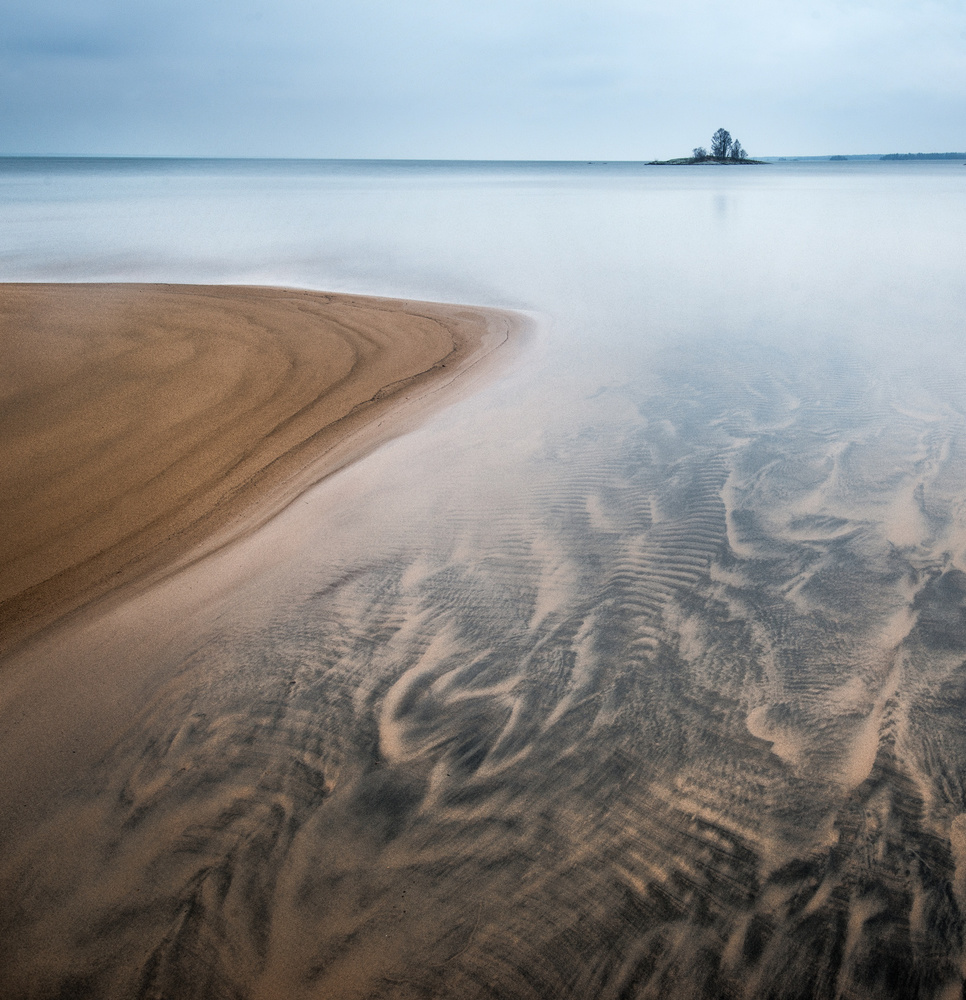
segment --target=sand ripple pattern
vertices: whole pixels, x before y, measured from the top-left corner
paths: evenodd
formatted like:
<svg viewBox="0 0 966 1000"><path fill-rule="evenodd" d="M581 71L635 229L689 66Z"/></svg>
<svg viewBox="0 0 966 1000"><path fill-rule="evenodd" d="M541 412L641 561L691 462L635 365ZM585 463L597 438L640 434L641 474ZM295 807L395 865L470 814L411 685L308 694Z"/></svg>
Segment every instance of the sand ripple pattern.
<svg viewBox="0 0 966 1000"><path fill-rule="evenodd" d="M706 347L600 391L543 437L524 472L484 493L468 462L440 473L434 531L417 523L386 557L320 566L313 584L255 633L229 618L177 666L112 751L48 820L3 847L0 955L9 997L788 998L957 997L963 985L966 890L966 504L966 419L962 386L938 372L891 373L852 358Z"/></svg>

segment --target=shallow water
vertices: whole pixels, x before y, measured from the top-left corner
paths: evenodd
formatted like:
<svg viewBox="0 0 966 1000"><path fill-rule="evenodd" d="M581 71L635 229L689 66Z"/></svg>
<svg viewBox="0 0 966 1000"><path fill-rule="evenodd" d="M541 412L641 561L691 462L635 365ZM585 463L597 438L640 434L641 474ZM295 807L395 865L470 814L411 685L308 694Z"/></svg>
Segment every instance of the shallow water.
<svg viewBox="0 0 966 1000"><path fill-rule="evenodd" d="M445 164L6 161L0 161L0 279L203 281L270 283L505 306L537 313L541 332L504 377L311 490L257 536L76 631L70 664L42 643L5 669L0 722L5 751L0 972L11 996L958 997L966 960L966 357L961 341L966 305L966 175L960 163L785 163L753 168L654 168L625 164ZM81 693L62 680L89 677Z"/></svg>

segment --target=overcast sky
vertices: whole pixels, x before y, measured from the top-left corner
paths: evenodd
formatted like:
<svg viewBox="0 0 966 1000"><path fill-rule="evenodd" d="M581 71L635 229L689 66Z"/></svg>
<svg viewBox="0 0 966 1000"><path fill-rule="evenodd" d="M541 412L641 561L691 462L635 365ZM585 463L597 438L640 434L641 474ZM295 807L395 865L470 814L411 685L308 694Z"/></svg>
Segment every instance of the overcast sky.
<svg viewBox="0 0 966 1000"><path fill-rule="evenodd" d="M539 0L3 0L0 12L0 152L11 154L86 154L539 159L639 159L685 155L723 125L754 155L966 150L966 0Z"/></svg>

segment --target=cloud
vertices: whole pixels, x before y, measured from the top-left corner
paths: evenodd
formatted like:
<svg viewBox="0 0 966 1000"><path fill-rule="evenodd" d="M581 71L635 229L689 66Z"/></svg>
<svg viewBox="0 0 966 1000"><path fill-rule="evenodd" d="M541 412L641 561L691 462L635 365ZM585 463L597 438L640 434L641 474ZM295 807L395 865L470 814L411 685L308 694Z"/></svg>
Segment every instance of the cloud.
<svg viewBox="0 0 966 1000"><path fill-rule="evenodd" d="M948 146L966 109L966 6L944 0L784 0L679 0L674 4L619 0L490 0L356 0L352 3L311 0L162 0L148 5L101 0L7 0L0 49L0 142L11 152L148 152L279 155L635 157L672 154L704 140L703 131L724 123L759 151L780 152L793 135L800 142L856 152L847 141L859 113L876 117L863 123L864 142ZM921 135L927 121L936 138Z"/></svg>

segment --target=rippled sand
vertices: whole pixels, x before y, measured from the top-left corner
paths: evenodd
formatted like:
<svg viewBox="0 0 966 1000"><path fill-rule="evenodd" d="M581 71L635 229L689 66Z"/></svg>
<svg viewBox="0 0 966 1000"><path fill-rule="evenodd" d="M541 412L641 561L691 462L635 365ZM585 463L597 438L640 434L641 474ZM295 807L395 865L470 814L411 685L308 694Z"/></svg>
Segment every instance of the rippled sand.
<svg viewBox="0 0 966 1000"><path fill-rule="evenodd" d="M492 312L277 288L119 284L0 284L0 338L5 364L0 379L3 460L0 470L0 651L85 602L180 559L264 522L306 486L405 426L419 408L414 402L464 373L506 338L506 320ZM387 418L406 402L406 415Z"/></svg>
<svg viewBox="0 0 966 1000"><path fill-rule="evenodd" d="M8 662L0 731L8 754L2 827L0 964L10 996L279 997L956 997L962 992L966 895L966 509L966 391L943 370L889 368L880 357L708 344L656 353L649 377L610 381L549 426L493 424L487 451L460 455L458 426L486 411L465 411L426 444L403 442L328 479L250 537L100 615L59 630ZM61 693L78 669L88 679L83 692Z"/></svg>

